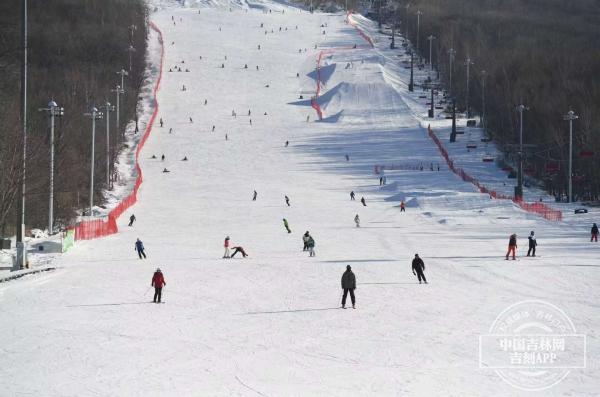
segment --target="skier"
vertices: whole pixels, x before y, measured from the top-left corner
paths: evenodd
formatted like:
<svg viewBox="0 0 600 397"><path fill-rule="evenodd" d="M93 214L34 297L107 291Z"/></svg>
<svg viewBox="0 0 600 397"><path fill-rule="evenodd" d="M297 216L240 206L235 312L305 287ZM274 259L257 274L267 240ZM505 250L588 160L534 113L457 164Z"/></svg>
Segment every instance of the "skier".
<svg viewBox="0 0 600 397"><path fill-rule="evenodd" d="M184 161L188 161L188 160L187 156L183 156L185 157L181 160Z"/></svg>
<svg viewBox="0 0 600 397"><path fill-rule="evenodd" d="M360 227L360 219L358 214L357 213L354 219L354 221L356 225L356 227Z"/></svg>
<svg viewBox="0 0 600 397"><path fill-rule="evenodd" d="M159 123L160 123L160 127L163 127L163 120L161 117Z"/></svg>
<svg viewBox="0 0 600 397"><path fill-rule="evenodd" d="M315 255L314 249L315 245L315 242L312 236L309 235L308 238L307 242L307 246L309 253L309 257L314 257Z"/></svg>
<svg viewBox="0 0 600 397"><path fill-rule="evenodd" d="M310 237L309 232L310 231L306 231L302 238L303 242L303 251L307 251L308 249L308 242Z"/></svg>
<svg viewBox="0 0 600 397"><path fill-rule="evenodd" d="M355 199L355 195L354 191L351 191L350 194L351 201L354 201Z"/></svg>
<svg viewBox="0 0 600 397"><path fill-rule="evenodd" d="M414 275L417 275L420 285L423 281L426 285L428 283L426 279L424 274L425 266L423 261L419 256L418 254L415 254L415 257L412 262L412 270Z"/></svg>
<svg viewBox="0 0 600 397"><path fill-rule="evenodd" d="M129 219L130 219L130 221L128 225L129 226L131 227L136 219L135 215L133 214L132 214Z"/></svg>
<svg viewBox="0 0 600 397"><path fill-rule="evenodd" d="M253 196L252 200L255 201L256 201L257 197L257 191L255 190L254 189Z"/></svg>
<svg viewBox="0 0 600 397"><path fill-rule="evenodd" d="M405 204L403 200L402 200L400 204L400 210L401 212L405 212Z"/></svg>
<svg viewBox="0 0 600 397"><path fill-rule="evenodd" d="M591 238L590 242L594 241L597 242L598 242L598 237L599 231L598 227L596 223L593 223L593 225L591 229Z"/></svg>
<svg viewBox="0 0 600 397"><path fill-rule="evenodd" d="M342 304L342 308L345 309L345 305L348 292L349 291L353 309L355 309L355 298L354 291L356 288L356 278L354 274L351 269L351 265L347 265L346 270L343 274L341 280L341 288L343 289Z"/></svg>
<svg viewBox="0 0 600 397"><path fill-rule="evenodd" d="M170 171L166 168L164 168L162 172L165 173L170 173Z"/></svg>
<svg viewBox="0 0 600 397"><path fill-rule="evenodd" d="M288 207L290 206L290 202L288 201L290 201L288 196L286 194L285 197L285 201Z"/></svg>
<svg viewBox="0 0 600 397"><path fill-rule="evenodd" d="M284 226L288 233L291 233L287 219L283 218L283 222Z"/></svg>
<svg viewBox="0 0 600 397"><path fill-rule="evenodd" d="M531 231L530 236L528 236L529 247L528 249L527 256L529 257L531 253L533 254L531 256L535 257L536 256L535 251L536 253L536 249L537 243L536 238L534 234L534 231Z"/></svg>
<svg viewBox="0 0 600 397"><path fill-rule="evenodd" d="M241 253L243 257L244 257L248 256L244 250L243 247L239 246L234 246L236 247L232 247L232 248L234 251L231 256L232 259L239 251Z"/></svg>
<svg viewBox="0 0 600 397"><path fill-rule="evenodd" d="M138 238L136 239L134 251L137 251L138 253L139 259L142 259L142 255L145 260L146 258L145 249L143 244L141 240Z"/></svg>
<svg viewBox="0 0 600 397"><path fill-rule="evenodd" d="M160 268L157 268L154 274L151 282L151 286L155 287L155 292L153 302L156 303L161 303L161 299L162 289L166 284L165 280Z"/></svg>
<svg viewBox="0 0 600 397"><path fill-rule="evenodd" d="M214 132L216 127L215 126L214 124L212 127L212 132Z"/></svg>
<svg viewBox="0 0 600 397"><path fill-rule="evenodd" d="M363 206L367 206L366 203L366 201L364 197L361 197L361 200L360 200Z"/></svg>
<svg viewBox="0 0 600 397"><path fill-rule="evenodd" d="M288 147L289 143L290 142L286 140L285 145L285 147Z"/></svg>
<svg viewBox="0 0 600 397"><path fill-rule="evenodd" d="M379 181L379 185L382 186L383 184L383 177L380 177Z"/></svg>
<svg viewBox="0 0 600 397"><path fill-rule="evenodd" d="M165 160L165 156L166 155L162 154L161 159L161 161L164 161Z"/></svg>
<svg viewBox="0 0 600 397"><path fill-rule="evenodd" d="M189 118L190 123L193 123L193 120L191 116Z"/></svg>
<svg viewBox="0 0 600 397"><path fill-rule="evenodd" d="M251 111L249 108L248 112L248 116L251 116Z"/></svg>
<svg viewBox="0 0 600 397"><path fill-rule="evenodd" d="M509 243L508 250L506 256L506 260L510 259L509 258L510 253L512 252L512 259L516 261L516 257L517 240L517 236L516 234L512 234L509 239Z"/></svg>
<svg viewBox="0 0 600 397"><path fill-rule="evenodd" d="M207 105L207 99L204 100L204 105Z"/></svg>
<svg viewBox="0 0 600 397"><path fill-rule="evenodd" d="M346 161L349 161L350 158L348 154L346 154L345 157Z"/></svg>
<svg viewBox="0 0 600 397"><path fill-rule="evenodd" d="M228 236L227 235L224 241L224 249L225 249L223 258L230 258L230 251L229 249L230 237Z"/></svg>

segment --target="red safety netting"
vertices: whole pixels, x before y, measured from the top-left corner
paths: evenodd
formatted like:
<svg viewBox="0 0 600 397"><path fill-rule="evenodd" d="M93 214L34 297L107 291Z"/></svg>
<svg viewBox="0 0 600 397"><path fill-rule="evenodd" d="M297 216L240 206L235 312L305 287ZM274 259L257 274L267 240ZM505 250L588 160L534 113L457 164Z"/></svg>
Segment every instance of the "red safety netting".
<svg viewBox="0 0 600 397"><path fill-rule="evenodd" d="M356 29L363 39L367 41L370 45L370 46L374 48L374 44L373 41L370 36L363 32L350 17L350 15L354 13L354 11L349 11L347 14L347 19L348 23Z"/></svg>
<svg viewBox="0 0 600 397"><path fill-rule="evenodd" d="M562 213L560 210L556 210L540 202L528 203L523 201L522 198L514 197L501 194L489 189L483 185L475 178L466 173L463 169L455 166L447 151L437 136L428 125L428 133L430 137L436 145L451 171L460 177L464 181L471 183L476 186L481 193L488 194L491 198L498 199L510 199L521 208L526 211L537 214L548 220L555 221L562 221Z"/></svg>
<svg viewBox="0 0 600 397"><path fill-rule="evenodd" d="M118 229L116 220L129 208L137 201L137 195L139 188L143 181L142 172L138 162L139 154L148 138L151 132L159 108L156 96L159 88L162 76L164 52L163 39L162 31L151 21L148 25L159 34L158 40L161 47L160 52L160 64L159 73L153 89L153 95L154 109L143 135L138 144L135 154L135 166L137 177L132 192L119 203L114 209L110 211L107 218L88 220L80 222L74 227L75 231L75 240L84 240L97 238L117 233Z"/></svg>
<svg viewBox="0 0 600 397"><path fill-rule="evenodd" d="M334 52L333 49L329 49L320 51L317 60L316 70L317 78L317 86L315 96L311 98L311 106L317 113L319 120L323 120L323 112L318 102L318 99L320 95L322 82L321 75L321 65L322 59L325 54ZM359 28L356 25L351 19L350 16L354 11L349 11L347 14L347 20L350 25L354 27L363 38L369 43L369 47L373 49L374 45L372 39L367 35ZM360 47L338 47L334 50L340 51L345 51L355 49L364 49L364 45Z"/></svg>

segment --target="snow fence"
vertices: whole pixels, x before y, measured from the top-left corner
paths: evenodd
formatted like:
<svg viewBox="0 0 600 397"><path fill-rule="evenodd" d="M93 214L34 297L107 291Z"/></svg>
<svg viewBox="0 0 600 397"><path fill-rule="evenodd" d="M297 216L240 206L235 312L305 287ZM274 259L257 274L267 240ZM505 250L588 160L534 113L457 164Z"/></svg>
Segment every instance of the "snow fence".
<svg viewBox="0 0 600 397"><path fill-rule="evenodd" d="M135 154L135 166L137 177L132 192L126 197L113 209L109 213L107 218L88 220L80 222L74 227L75 233L75 240L87 240L105 236L117 233L118 229L116 220L128 209L137 202L137 193L143 181L142 172L138 160L140 152L148 138L152 129L159 108L156 96L161 82L163 67L164 49L162 32L153 22L149 22L149 27L158 33L158 38L161 48L159 72L156 82L153 89L153 95L154 109L143 135L138 144Z"/></svg>
<svg viewBox="0 0 600 397"><path fill-rule="evenodd" d="M497 193L497 192L489 189L483 185L475 178L470 175L461 168L455 166L454 162L450 157L447 151L437 136L428 125L428 135L434 142L438 148L442 156L445 160L450 170L461 178L463 181L471 183L476 186L481 193L484 193L495 199L510 199L521 208L528 212L537 214L548 220L555 221L562 221L562 212L552 208L543 203L539 202L528 203L523 201L522 198L509 196Z"/></svg>

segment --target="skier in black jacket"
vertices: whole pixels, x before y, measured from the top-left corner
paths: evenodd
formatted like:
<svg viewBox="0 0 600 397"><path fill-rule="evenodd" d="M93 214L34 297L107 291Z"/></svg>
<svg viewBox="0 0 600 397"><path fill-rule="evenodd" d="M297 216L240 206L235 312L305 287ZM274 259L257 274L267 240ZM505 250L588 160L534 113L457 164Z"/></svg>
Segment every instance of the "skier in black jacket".
<svg viewBox="0 0 600 397"><path fill-rule="evenodd" d="M412 262L412 270L414 275L417 275L420 285L423 281L426 285L428 283L426 279L424 274L425 266L423 261L419 256L418 254L415 254L415 257Z"/></svg>
<svg viewBox="0 0 600 397"><path fill-rule="evenodd" d="M343 275L341 279L341 286L343 290L342 306L345 310L345 305L348 292L350 293L351 300L353 309L355 306L355 298L354 291L356 288L356 279L354 274L351 270L351 266L347 264L346 270Z"/></svg>
<svg viewBox="0 0 600 397"><path fill-rule="evenodd" d="M531 231L530 236L528 236L528 240L529 244L527 255L528 257L531 256L535 257L537 243L536 238L534 234L534 231Z"/></svg>

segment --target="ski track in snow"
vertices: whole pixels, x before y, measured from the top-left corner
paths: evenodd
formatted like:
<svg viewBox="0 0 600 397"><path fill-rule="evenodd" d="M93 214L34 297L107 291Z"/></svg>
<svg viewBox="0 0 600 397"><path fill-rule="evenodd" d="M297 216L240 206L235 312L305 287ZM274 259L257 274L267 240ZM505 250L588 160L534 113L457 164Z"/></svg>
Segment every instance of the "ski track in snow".
<svg viewBox="0 0 600 397"><path fill-rule="evenodd" d="M139 158L145 176L135 206L118 220L120 233L102 239L82 242L52 263L58 269L0 285L0 351L0 394L48 396L145 396L314 395L343 396L530 396L504 383L495 373L481 370L478 364L478 337L486 333L499 312L519 300L536 298L558 305L571 317L579 333L587 334L588 369L573 371L562 383L542 393L546 396L597 396L600 383L598 330L600 245L589 244L586 233L596 212L557 224L520 210L507 200L490 200L450 172L427 134L424 101L406 91L408 73L399 61L406 58L400 50L393 51L371 23L355 14L354 21L374 40L375 48L347 49L365 42L356 29L345 23L345 14L310 14L278 2L232 2L231 13L225 3L191 1L184 7L170 0L154 0L158 9L150 18L164 33L165 59L162 86L157 95L164 127L157 122ZM519 234L519 256L524 255L528 230L536 230L541 258L504 261L509 233ZM349 263L357 275L357 310L340 310L340 276ZM322 73L330 72L320 90L325 119L317 123L309 100L316 87L314 67L320 50L340 49L323 56ZM151 304L150 276L158 265L165 273L164 305ZM248 250L249 258L221 259L224 236ZM409 267L415 252L424 258L429 285L419 285ZM461 161L501 183L502 172L470 162L467 152L450 149ZM379 164L402 164L406 168L386 171L388 185L380 187L372 169ZM316 258L301 250L303 231L310 230L316 241ZM132 247L137 236L149 250L147 260L138 260ZM150 32L149 51L156 62L159 51L156 34ZM440 172L410 170L414 165L441 164ZM442 137L448 124L437 119L432 124ZM138 217L134 227L126 227L130 212ZM285 233L281 218L289 219L292 234ZM408 210L401 214L397 204L404 198ZM359 213L362 227L354 227L353 217ZM349 201L349 191L356 191L356 201ZM251 201L253 189L258 190L258 201ZM167 72L177 66L190 72ZM291 198L291 208L285 205L284 194Z"/></svg>

